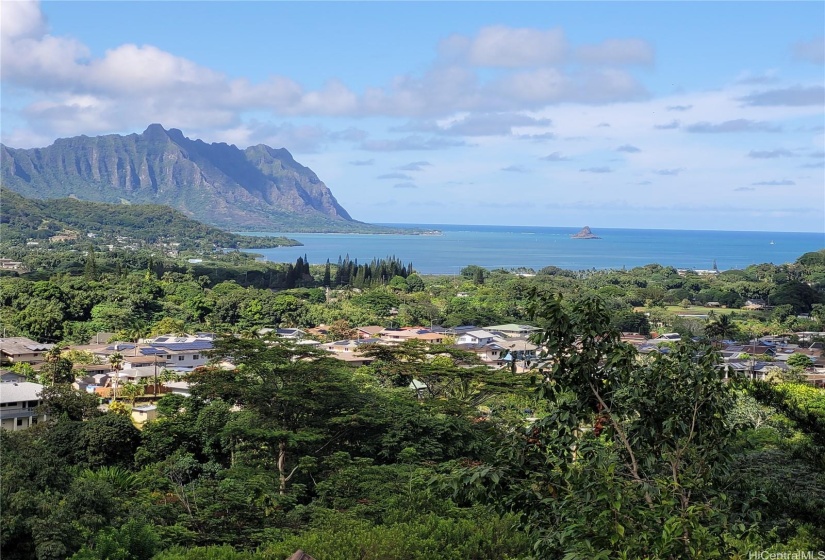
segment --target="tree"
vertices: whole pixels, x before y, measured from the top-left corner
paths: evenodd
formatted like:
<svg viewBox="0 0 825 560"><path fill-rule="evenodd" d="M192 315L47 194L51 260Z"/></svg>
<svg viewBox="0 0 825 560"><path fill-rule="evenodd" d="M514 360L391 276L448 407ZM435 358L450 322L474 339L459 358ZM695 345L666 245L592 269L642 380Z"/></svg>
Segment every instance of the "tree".
<svg viewBox="0 0 825 560"><path fill-rule="evenodd" d="M95 257L94 246L90 243L87 250L87 256L85 265L84 270L84 275L87 280L97 280L98 272Z"/></svg>
<svg viewBox="0 0 825 560"><path fill-rule="evenodd" d="M794 368L807 369L813 366L813 360L808 356L804 354L800 353L793 353L788 358L786 363L790 366Z"/></svg>
<svg viewBox="0 0 825 560"><path fill-rule="evenodd" d="M232 358L239 367L229 371L218 368L205 368L190 375L193 396L205 400L222 399L228 403L242 405L246 414L234 424L233 433L226 436L254 444L259 454L274 456L280 496L287 493L288 484L301 465L301 451L329 437L327 430L336 423L336 419L358 404L359 399L352 384L343 377L338 362L325 357L316 350L280 341L276 344L269 344L265 341L226 337L216 341L213 358Z"/></svg>
<svg viewBox="0 0 825 560"><path fill-rule="evenodd" d="M73 363L68 359L62 356L60 348L55 346L44 354L45 362L41 368L40 375L41 382L45 384L70 383L74 381L75 377L73 373Z"/></svg>
<svg viewBox="0 0 825 560"><path fill-rule="evenodd" d="M41 403L40 411L51 419L65 418L75 421L87 420L101 414L98 408L98 400L96 396L85 392L76 391L67 383L59 383L45 387L40 394Z"/></svg>
<svg viewBox="0 0 825 560"><path fill-rule="evenodd" d="M123 356L118 351L109 356L108 361L113 372L112 379L112 400L116 401L118 394L117 395L119 380L119 373L123 363Z"/></svg>
<svg viewBox="0 0 825 560"><path fill-rule="evenodd" d="M500 461L457 471L459 480L471 497L491 496L501 507L520 512L523 526L531 531L539 557L634 557L663 558L694 557L729 551L724 534L736 516L728 508L723 491L733 433L724 416L733 403L730 387L722 382L717 354L706 347L679 344L669 355L656 354L639 364L634 348L619 342L619 334L609 328L610 317L599 298L584 297L568 312L559 296L536 294L532 312L543 327L539 340L547 349L543 367L538 370L539 392L547 401L550 413L525 429L511 426L511 444L502 449Z"/></svg>
<svg viewBox="0 0 825 560"><path fill-rule="evenodd" d="M727 339L735 339L739 330L731 319L729 314L720 314L707 323L704 328L706 336L713 342L717 343L722 340Z"/></svg>

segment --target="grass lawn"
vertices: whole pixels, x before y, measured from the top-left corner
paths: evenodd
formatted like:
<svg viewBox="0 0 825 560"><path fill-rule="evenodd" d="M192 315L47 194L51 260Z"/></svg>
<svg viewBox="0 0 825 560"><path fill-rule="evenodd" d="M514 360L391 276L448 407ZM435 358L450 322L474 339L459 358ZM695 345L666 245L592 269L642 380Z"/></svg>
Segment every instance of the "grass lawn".
<svg viewBox="0 0 825 560"><path fill-rule="evenodd" d="M765 312L758 310L752 310L699 306L692 306L685 308L680 305L670 305L663 308L649 307L636 307L633 311L642 312L649 312L656 309L663 309L668 312L678 315L706 315L711 311L717 315L721 315L735 313L741 316L746 316L756 318L765 316Z"/></svg>

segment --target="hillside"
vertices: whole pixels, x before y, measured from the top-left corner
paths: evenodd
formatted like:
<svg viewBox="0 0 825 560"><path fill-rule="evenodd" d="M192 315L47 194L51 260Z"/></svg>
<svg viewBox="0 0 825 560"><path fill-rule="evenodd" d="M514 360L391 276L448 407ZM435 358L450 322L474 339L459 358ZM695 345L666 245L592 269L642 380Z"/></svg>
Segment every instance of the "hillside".
<svg viewBox="0 0 825 560"><path fill-rule="evenodd" d="M169 207L158 205L132 205L99 203L70 199L32 200L3 188L0 192L0 240L4 244L22 245L31 240L41 242L59 236L66 239L59 242L80 243L90 235L100 239L121 238L128 244L147 244L176 243L181 249L196 248L258 248L302 245L297 241L281 237L253 237L234 234L196 221Z"/></svg>
<svg viewBox="0 0 825 560"><path fill-rule="evenodd" d="M389 230L353 220L314 172L296 162L287 150L258 145L241 150L225 143L208 143L187 138L177 129L166 130L160 124L152 124L141 134L73 137L58 140L46 148L16 149L0 145L1 175L4 186L27 197L42 199L73 197L95 202L167 205L190 217L220 228L237 231L332 231L385 232Z"/></svg>

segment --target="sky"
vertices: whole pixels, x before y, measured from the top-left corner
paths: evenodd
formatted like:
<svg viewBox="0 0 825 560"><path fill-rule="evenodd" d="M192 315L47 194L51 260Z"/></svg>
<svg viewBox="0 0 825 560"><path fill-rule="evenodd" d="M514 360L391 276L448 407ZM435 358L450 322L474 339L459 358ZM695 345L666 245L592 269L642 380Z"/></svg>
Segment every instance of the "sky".
<svg viewBox="0 0 825 560"><path fill-rule="evenodd" d="M825 232L825 2L250 2L81 2L0 1L0 139L14 148L45 147L63 136L141 133L152 122L179 129L189 138L246 146L262 144L289 150L298 162L311 168L355 219L372 223L469 224L681 229Z"/></svg>

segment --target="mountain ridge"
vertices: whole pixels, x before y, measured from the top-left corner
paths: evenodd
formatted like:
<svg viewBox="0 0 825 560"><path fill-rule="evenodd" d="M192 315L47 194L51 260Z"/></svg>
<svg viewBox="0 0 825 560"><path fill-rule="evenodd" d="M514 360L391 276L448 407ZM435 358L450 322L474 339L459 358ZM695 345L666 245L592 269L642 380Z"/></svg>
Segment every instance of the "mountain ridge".
<svg viewBox="0 0 825 560"><path fill-rule="evenodd" d="M3 185L24 196L38 199L74 197L95 202L157 204L170 206L190 217L217 227L239 231L383 231L387 229L355 221L337 201L330 190L311 169L298 163L288 150L259 144L242 150L226 143L210 143L186 137L178 128L165 129L161 124L150 124L142 134L63 137L45 148L17 149L0 144Z"/></svg>

